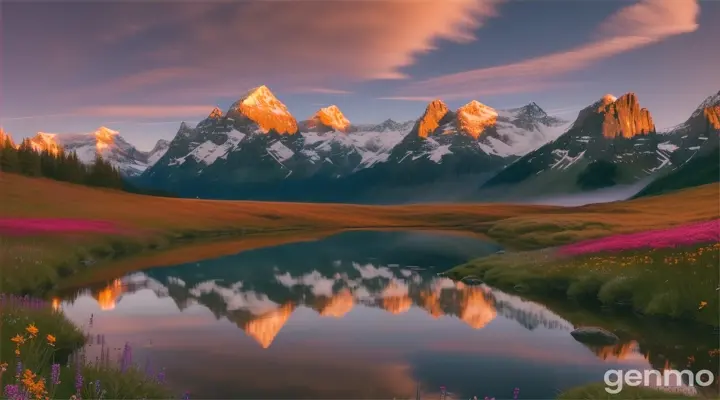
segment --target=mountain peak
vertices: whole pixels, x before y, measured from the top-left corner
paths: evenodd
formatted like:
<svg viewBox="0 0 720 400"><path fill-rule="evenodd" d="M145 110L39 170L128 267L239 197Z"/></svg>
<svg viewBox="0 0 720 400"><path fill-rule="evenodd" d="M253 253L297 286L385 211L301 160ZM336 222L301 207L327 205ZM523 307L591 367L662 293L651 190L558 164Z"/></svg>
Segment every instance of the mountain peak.
<svg viewBox="0 0 720 400"><path fill-rule="evenodd" d="M249 90L237 101L247 105L256 105L259 103L268 103L272 101L277 99L267 86L263 85L256 87Z"/></svg>
<svg viewBox="0 0 720 400"><path fill-rule="evenodd" d="M457 122L459 130L477 139L486 128L496 124L498 114L496 110L475 100L473 100L461 107L457 111Z"/></svg>
<svg viewBox="0 0 720 400"><path fill-rule="evenodd" d="M655 131L655 126L648 110L644 108L641 108L636 94L631 92L625 94L607 106L603 109L604 118L602 126L602 132L604 137L609 138L621 137L628 138L638 135L644 135Z"/></svg>
<svg viewBox="0 0 720 400"><path fill-rule="evenodd" d="M617 101L617 97L611 94L604 94L601 98L590 105L581 110L578 114L578 116L572 126L575 127L579 127L588 117L597 113L603 113L607 106Z"/></svg>
<svg viewBox="0 0 720 400"><path fill-rule="evenodd" d="M228 116L249 120L256 124L265 134L272 130L282 134L293 134L297 132L298 128L296 120L289 112L286 106L276 98L267 86L263 85L250 90L242 97L231 106L228 112Z"/></svg>
<svg viewBox="0 0 720 400"><path fill-rule="evenodd" d="M601 103L605 104L609 104L618 100L619 99L615 96L611 94L605 94L600 100Z"/></svg>
<svg viewBox="0 0 720 400"><path fill-rule="evenodd" d="M57 134L52 133L38 132L35 136L29 139L31 146L35 151L40 152L47 151L52 154L59 154L61 147L56 138Z"/></svg>
<svg viewBox="0 0 720 400"><path fill-rule="evenodd" d="M222 111L218 106L214 107L210 113L207 118L210 119L217 119L222 117L223 116L223 112Z"/></svg>
<svg viewBox="0 0 720 400"><path fill-rule="evenodd" d="M708 97L699 105L690 118L690 120L702 118L703 122L709 124L710 128L716 130L720 130L720 91L717 93Z"/></svg>
<svg viewBox="0 0 720 400"><path fill-rule="evenodd" d="M114 137L120 134L119 132L108 128L104 126L102 126L92 133L96 140L96 151L101 152L110 147L114 142Z"/></svg>
<svg viewBox="0 0 720 400"><path fill-rule="evenodd" d="M336 105L330 105L330 106L322 108L314 114L315 115L311 118L315 125L322 125L336 131L346 132L350 125L350 121L347 119Z"/></svg>
<svg viewBox="0 0 720 400"><path fill-rule="evenodd" d="M536 102L532 102L520 108L519 111L526 115L530 117L537 118L542 118L547 117L547 114Z"/></svg>
<svg viewBox="0 0 720 400"><path fill-rule="evenodd" d="M431 134L436 129L440 126L440 122L450 110L442 100L436 99L429 103L423 115L418 122L418 136L425 138Z"/></svg>

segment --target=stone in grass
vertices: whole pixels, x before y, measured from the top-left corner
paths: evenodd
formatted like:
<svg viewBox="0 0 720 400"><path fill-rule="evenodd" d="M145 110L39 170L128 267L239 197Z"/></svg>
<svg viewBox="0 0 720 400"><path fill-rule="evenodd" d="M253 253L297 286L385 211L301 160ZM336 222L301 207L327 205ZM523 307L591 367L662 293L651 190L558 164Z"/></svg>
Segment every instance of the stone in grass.
<svg viewBox="0 0 720 400"><path fill-rule="evenodd" d="M585 327L580 327L571 332L571 334L575 340L582 343L591 344L608 345L617 343L619 340L618 336L611 332L599 327L592 327L589 326Z"/></svg>

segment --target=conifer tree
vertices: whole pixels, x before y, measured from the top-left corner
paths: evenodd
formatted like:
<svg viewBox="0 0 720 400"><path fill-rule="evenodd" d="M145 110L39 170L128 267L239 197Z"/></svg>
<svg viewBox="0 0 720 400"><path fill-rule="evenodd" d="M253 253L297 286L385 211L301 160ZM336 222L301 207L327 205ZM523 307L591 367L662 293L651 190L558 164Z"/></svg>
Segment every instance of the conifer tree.
<svg viewBox="0 0 720 400"><path fill-rule="evenodd" d="M20 172L19 163L17 151L9 137L6 136L4 141L0 145L0 169L4 172Z"/></svg>
<svg viewBox="0 0 720 400"><path fill-rule="evenodd" d="M32 176L42 176L42 172L39 153L34 150L29 139L22 140L22 142L17 151L18 158L19 162L20 172L25 175Z"/></svg>

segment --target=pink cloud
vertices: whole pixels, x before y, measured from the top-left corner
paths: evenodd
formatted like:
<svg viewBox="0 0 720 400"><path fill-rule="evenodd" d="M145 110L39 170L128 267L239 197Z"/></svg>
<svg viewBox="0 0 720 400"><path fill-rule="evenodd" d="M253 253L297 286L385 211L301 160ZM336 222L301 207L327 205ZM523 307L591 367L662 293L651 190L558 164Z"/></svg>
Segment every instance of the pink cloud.
<svg viewBox="0 0 720 400"><path fill-rule="evenodd" d="M351 94L354 92L346 90L317 87L311 87L309 88L299 88L292 91L299 93L307 93L330 94L335 94L339 95L346 94Z"/></svg>
<svg viewBox="0 0 720 400"><path fill-rule="evenodd" d="M568 50L528 59L514 63L450 74L412 83L402 90L398 97L458 97L462 93L506 93L514 91L513 87L542 87L547 79L581 69L610 57L658 42L672 36L695 31L698 27L699 6L697 0L642 0L635 4L624 7L614 14L601 24L594 41Z"/></svg>
<svg viewBox="0 0 720 400"><path fill-rule="evenodd" d="M173 117L179 117L195 115L199 116L209 114L214 107L210 105L159 105L110 105L108 106L99 106L83 107L75 110L74 115L90 116L113 117L127 117L150 118Z"/></svg>
<svg viewBox="0 0 720 400"><path fill-rule="evenodd" d="M309 88L312 93L347 94L345 90L325 88L329 79L358 81L374 79L406 79L402 69L413 64L417 55L434 50L439 39L462 43L474 40L473 32L488 18L496 16L498 4L505 0L456 0L445 2L430 0L387 0L383 1L292 1L279 3L266 1L215 3L211 6L199 5L201 12L188 19L196 2L184 4L179 11L165 6L165 13L180 15L164 17L154 25L144 10L159 5L127 4L125 12L137 17L131 26L126 26L127 18L107 18L104 30L113 34L103 34L97 41L105 45L110 42L122 45L148 31L162 30L165 34L162 43L156 46L139 48L130 55L126 63L157 65L156 69L118 78L101 93L139 91L146 84L166 83L170 90L196 89L216 84L221 76L226 86L235 87L240 82L251 85L266 84L278 89Z"/></svg>

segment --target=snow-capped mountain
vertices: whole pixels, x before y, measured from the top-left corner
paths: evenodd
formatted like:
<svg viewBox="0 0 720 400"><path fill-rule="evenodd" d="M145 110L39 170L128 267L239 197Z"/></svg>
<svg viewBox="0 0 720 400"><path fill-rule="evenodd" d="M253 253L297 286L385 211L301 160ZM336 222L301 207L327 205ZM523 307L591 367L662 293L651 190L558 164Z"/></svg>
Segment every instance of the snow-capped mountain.
<svg viewBox="0 0 720 400"><path fill-rule="evenodd" d="M452 113L440 100L432 102L418 121L398 122L389 119L379 124L353 125L337 106L333 105L319 110L307 120L297 122L282 102L264 85L251 90L231 105L226 115L218 107L194 128L183 123L164 156L142 176L147 185L174 191L187 191L187 195L247 197L266 192L261 198L297 199L295 191L302 190L302 198L317 200L320 192L357 191L368 185L428 183L449 176L479 173L490 174L538 145L556 137L568 126L567 122L548 116L540 107L533 103L521 108L497 111L474 100Z"/></svg>
<svg viewBox="0 0 720 400"><path fill-rule="evenodd" d="M105 127L101 127L94 132L78 134L60 134L39 132L29 141L35 151L48 151L55 154L62 149L66 152L75 152L81 162L89 165L93 163L98 154L117 168L126 176L139 176L153 161L157 161L165 150L163 146L163 140L159 141L151 152L143 152L138 150L115 131Z"/></svg>
<svg viewBox="0 0 720 400"><path fill-rule="evenodd" d="M674 149L672 156L672 160L674 164L679 165L693 157L697 153L706 153L714 148L718 146L718 133L720 133L720 92L719 92L705 99L696 109L686 121L671 129L664 133L668 142L666 146Z"/></svg>
<svg viewBox="0 0 720 400"><path fill-rule="evenodd" d="M435 100L429 104L419 120L412 136L408 138L409 149L398 155L402 160L426 158L437 163L442 163L443 159L459 152L504 158L509 157L520 156L557 137L568 128L569 122L548 116L537 104L532 103L520 108L505 110L497 110L474 100L452 112L441 100Z"/></svg>
<svg viewBox="0 0 720 400"><path fill-rule="evenodd" d="M525 155L507 167L483 185L482 189L489 190L499 187L509 196L525 193L540 194L569 192L601 188L621 184L629 184L660 173L675 164L679 165L688 160L699 147L695 145L697 141L708 140L705 131L696 127L704 125L687 122L680 130L658 135L649 111L640 107L636 94L628 93L619 98L607 95L581 111L569 130L554 140ZM690 121L704 113L696 111ZM687 137L699 138L688 142Z"/></svg>
<svg viewBox="0 0 720 400"><path fill-rule="evenodd" d="M351 128L351 123L344 115L336 105L330 105L330 106L322 108L315 113L309 120L300 122L300 131L306 131L323 133L335 131L347 133Z"/></svg>

